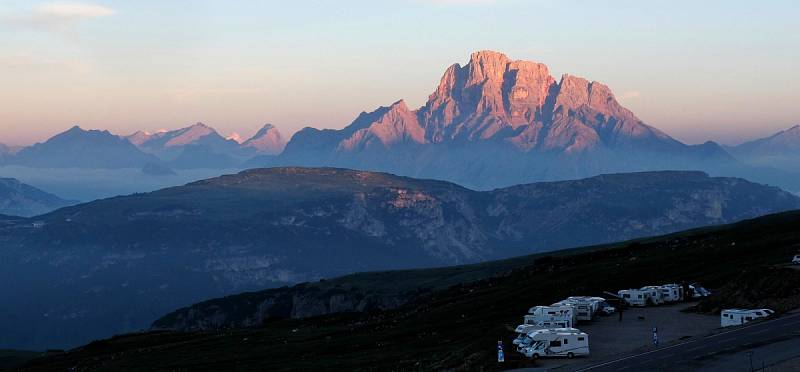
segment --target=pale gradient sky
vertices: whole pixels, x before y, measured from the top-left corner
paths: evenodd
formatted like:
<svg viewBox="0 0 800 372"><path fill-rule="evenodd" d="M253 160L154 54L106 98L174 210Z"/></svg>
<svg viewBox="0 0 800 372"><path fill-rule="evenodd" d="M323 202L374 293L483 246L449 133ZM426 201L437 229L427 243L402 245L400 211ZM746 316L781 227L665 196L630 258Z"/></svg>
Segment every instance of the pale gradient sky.
<svg viewBox="0 0 800 372"><path fill-rule="evenodd" d="M234 131L248 137L268 121L287 135L305 126L342 128L358 114L403 98L413 107L422 105L449 64L466 62L471 51L489 49L505 52L511 58L545 62L557 78L564 72L607 83L623 104L648 123L692 144L709 139L730 143L772 133L800 122L800 6L795 1L475 0L323 1L237 1L165 0L56 2L29 0L0 0L0 142L18 145L40 141L75 124L126 135L136 130L173 129L201 121L216 128L224 135Z"/></svg>

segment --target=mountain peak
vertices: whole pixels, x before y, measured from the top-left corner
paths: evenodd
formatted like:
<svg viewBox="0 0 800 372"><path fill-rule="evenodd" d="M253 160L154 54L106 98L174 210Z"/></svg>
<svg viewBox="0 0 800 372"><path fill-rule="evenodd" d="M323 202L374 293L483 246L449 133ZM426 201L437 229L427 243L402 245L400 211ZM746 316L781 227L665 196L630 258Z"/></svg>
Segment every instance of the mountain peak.
<svg viewBox="0 0 800 372"><path fill-rule="evenodd" d="M407 106L406 102L402 99L400 99L389 106L391 110L402 111L410 111Z"/></svg>
<svg viewBox="0 0 800 372"><path fill-rule="evenodd" d="M267 122L253 137L242 143L242 146L255 149L258 153L270 155L275 155L282 152L287 142L275 126Z"/></svg>
<svg viewBox="0 0 800 372"><path fill-rule="evenodd" d="M467 66L469 73L469 80L468 84L472 83L476 84L486 80L498 82L502 82L507 66L510 61L508 57L502 53L486 50L472 53L470 57L470 61Z"/></svg>

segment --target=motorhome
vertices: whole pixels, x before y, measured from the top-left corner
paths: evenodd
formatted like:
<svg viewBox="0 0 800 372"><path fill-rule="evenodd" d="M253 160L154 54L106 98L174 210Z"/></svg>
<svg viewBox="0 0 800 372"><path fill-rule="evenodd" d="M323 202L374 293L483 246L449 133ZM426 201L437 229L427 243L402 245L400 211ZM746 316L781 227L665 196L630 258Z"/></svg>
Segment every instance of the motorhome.
<svg viewBox="0 0 800 372"><path fill-rule="evenodd" d="M517 345L517 351L522 353L522 349L531 346L535 342L540 339L541 339L540 334L553 333L581 333L580 329L572 328L551 328L549 329L539 329L533 330L527 333L522 337L518 337L519 341L517 342L513 342L511 343Z"/></svg>
<svg viewBox="0 0 800 372"><path fill-rule="evenodd" d="M571 327L575 325L577 321L576 312L574 306L568 305L561 305L557 306L535 306L529 309L529 314L524 317L524 324L535 324L540 322L557 321L569 321L568 327Z"/></svg>
<svg viewBox="0 0 800 372"><path fill-rule="evenodd" d="M535 324L521 324L516 327L515 332L519 335L511 343L515 345L519 345L526 338L529 333L539 330L544 329L562 329L569 328L570 325L568 321L549 321L545 322L539 322Z"/></svg>
<svg viewBox="0 0 800 372"><path fill-rule="evenodd" d="M645 286L640 289L641 291L645 291L646 293L648 303L654 305L662 305L665 301L663 298L662 290L662 286Z"/></svg>
<svg viewBox="0 0 800 372"><path fill-rule="evenodd" d="M575 307L577 321L591 321L600 309L602 304L606 300L600 297L580 296L571 296L566 299L552 305L552 306L567 305L571 305Z"/></svg>
<svg viewBox="0 0 800 372"><path fill-rule="evenodd" d="M648 291L644 291L637 289L630 289L626 290L622 290L618 291L618 296L630 306L646 306L648 299Z"/></svg>
<svg viewBox="0 0 800 372"><path fill-rule="evenodd" d="M676 302L683 301L685 297L684 294L684 289L682 285L676 284L666 284L661 286L661 291L663 300L668 303L672 302Z"/></svg>
<svg viewBox="0 0 800 372"><path fill-rule="evenodd" d="M589 339L588 334L578 331L560 331L556 330L553 332L542 332L531 336L532 341L529 346L522 347L518 350L527 357L535 359L542 357L563 357L572 358L575 356L585 356L589 355Z"/></svg>
<svg viewBox="0 0 800 372"><path fill-rule="evenodd" d="M774 314L774 311L770 309L724 309L721 313L720 318L722 327L726 327L740 325L744 324L759 318L764 318Z"/></svg>

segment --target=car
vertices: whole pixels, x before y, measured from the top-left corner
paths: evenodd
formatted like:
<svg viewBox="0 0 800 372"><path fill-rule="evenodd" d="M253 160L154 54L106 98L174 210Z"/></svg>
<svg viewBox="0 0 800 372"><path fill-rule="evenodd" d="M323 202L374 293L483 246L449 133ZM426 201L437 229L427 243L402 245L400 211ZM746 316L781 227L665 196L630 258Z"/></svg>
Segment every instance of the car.
<svg viewBox="0 0 800 372"><path fill-rule="evenodd" d="M793 258L792 263L796 265L800 264L800 253L799 255L795 255Z"/></svg>
<svg viewBox="0 0 800 372"><path fill-rule="evenodd" d="M602 314L606 315L610 315L615 313L616 312L616 308L612 306L607 302L603 302L601 305L601 310Z"/></svg>

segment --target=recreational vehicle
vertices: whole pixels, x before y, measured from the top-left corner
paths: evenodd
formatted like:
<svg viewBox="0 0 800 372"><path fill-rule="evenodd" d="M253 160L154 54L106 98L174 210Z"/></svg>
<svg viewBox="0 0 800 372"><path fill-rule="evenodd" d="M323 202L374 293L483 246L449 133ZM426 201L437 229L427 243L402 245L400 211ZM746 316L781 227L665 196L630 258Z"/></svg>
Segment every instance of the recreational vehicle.
<svg viewBox="0 0 800 372"><path fill-rule="evenodd" d="M575 356L584 356L589 355L589 347L588 334L578 331L564 331L554 330L554 332L541 332L530 337L532 341L529 346L522 347L518 350L527 357L535 359L542 357L563 357L572 358Z"/></svg>
<svg viewBox="0 0 800 372"><path fill-rule="evenodd" d="M535 324L524 324L516 326L515 332L519 336L512 341L513 345L518 345L526 338L529 333L539 330L546 329L564 329L569 328L570 325L568 321L549 321L545 322L539 322Z"/></svg>
<svg viewBox="0 0 800 372"><path fill-rule="evenodd" d="M571 296L564 300L552 305L552 306L565 305L571 305L575 307L576 315L577 320L581 320L588 321L592 320L600 309L602 304L606 300L600 297L580 296Z"/></svg>
<svg viewBox="0 0 800 372"><path fill-rule="evenodd" d="M774 314L774 311L769 309L723 309L720 317L721 321L721 326L724 327L740 325L744 324L759 318L764 318Z"/></svg>
<svg viewBox="0 0 800 372"><path fill-rule="evenodd" d="M569 322L568 326L571 327L575 325L577 320L576 313L574 306L568 305L560 305L558 306L536 306L529 309L529 314L524 317L525 321L525 324L535 324L540 322L557 321L567 321Z"/></svg>
<svg viewBox="0 0 800 372"><path fill-rule="evenodd" d="M517 351L521 353L523 349L531 346L535 342L541 338L540 334L555 333L580 333L581 331L575 328L553 328L549 329L539 329L531 331L526 334L521 338L517 337L521 340L513 344L517 345Z"/></svg>
<svg viewBox="0 0 800 372"><path fill-rule="evenodd" d="M683 286L676 284L666 284L661 287L662 298L666 302L678 302L684 300L684 290Z"/></svg>
<svg viewBox="0 0 800 372"><path fill-rule="evenodd" d="M645 286L639 290L646 292L647 300L650 304L655 305L659 305L665 302L663 298L662 291L662 286Z"/></svg>
<svg viewBox="0 0 800 372"><path fill-rule="evenodd" d="M617 295L623 300L630 306L646 306L648 298L648 291L644 291L637 289L630 289L626 290L620 290Z"/></svg>

